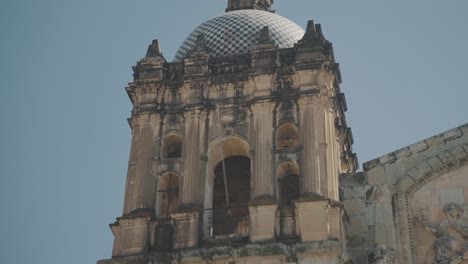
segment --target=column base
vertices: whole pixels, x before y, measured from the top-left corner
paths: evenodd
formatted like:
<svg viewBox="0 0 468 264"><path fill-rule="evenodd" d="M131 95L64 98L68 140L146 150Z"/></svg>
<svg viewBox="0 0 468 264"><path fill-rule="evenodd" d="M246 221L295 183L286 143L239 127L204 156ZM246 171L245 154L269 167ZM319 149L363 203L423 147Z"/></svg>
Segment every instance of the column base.
<svg viewBox="0 0 468 264"><path fill-rule="evenodd" d="M151 217L147 216L135 216L133 217L126 217L118 218L116 222L110 225L112 231L114 235L114 243L112 255L114 257L122 257L136 255L147 252L150 247L149 240L149 231L150 227Z"/></svg>
<svg viewBox="0 0 468 264"><path fill-rule="evenodd" d="M278 206L276 203L260 204L256 204L252 203L249 207L250 214L249 219L249 240L252 242L263 242L270 241L274 240L275 236L275 226L276 214Z"/></svg>
<svg viewBox="0 0 468 264"><path fill-rule="evenodd" d="M174 223L173 248L178 249L193 248L198 247L199 242L200 226L201 221L200 218L202 214L200 208L195 208L185 209L186 208L178 210L177 212L171 214L171 218L173 219Z"/></svg>
<svg viewBox="0 0 468 264"><path fill-rule="evenodd" d="M315 200L306 199L302 200L301 199L294 202L298 212L297 214L298 216L297 222L299 226L300 238L301 242L307 242L324 241L329 239L329 232L330 228L328 220L329 205L330 203L329 199L325 199Z"/></svg>

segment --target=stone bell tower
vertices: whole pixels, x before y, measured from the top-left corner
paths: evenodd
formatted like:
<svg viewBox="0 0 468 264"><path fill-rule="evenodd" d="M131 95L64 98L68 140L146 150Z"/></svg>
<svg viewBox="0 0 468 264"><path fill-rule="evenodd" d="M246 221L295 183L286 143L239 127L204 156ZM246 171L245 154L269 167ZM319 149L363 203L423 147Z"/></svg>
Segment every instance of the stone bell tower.
<svg viewBox="0 0 468 264"><path fill-rule="evenodd" d="M344 95L340 89L341 78L339 66L335 61L332 44L325 39L319 24L309 21L306 30L287 19L271 12L272 0L229 0L226 12L203 23L190 34L180 48L173 62L167 61L163 56L157 39L149 46L146 56L133 67L134 80L126 90L133 105L132 117L128 120L133 131L123 213L111 227L115 238L112 259L99 261L100 264L137 263L348 263L348 258L343 224L344 206L340 201L338 177L340 173L355 172L357 161L352 149L353 138L344 116L347 109Z"/></svg>

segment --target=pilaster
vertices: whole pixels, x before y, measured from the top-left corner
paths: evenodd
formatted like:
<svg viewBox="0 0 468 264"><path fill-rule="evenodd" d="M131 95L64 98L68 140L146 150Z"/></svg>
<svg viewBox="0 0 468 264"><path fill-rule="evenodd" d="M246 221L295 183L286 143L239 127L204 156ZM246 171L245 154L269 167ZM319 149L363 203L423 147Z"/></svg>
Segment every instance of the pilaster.
<svg viewBox="0 0 468 264"><path fill-rule="evenodd" d="M299 101L302 120L301 121L302 127L300 135L303 148L302 159L302 173L303 175L301 185L301 194L303 195L307 194L320 195L321 191L320 165L319 154L319 144L317 132L317 116L316 112L319 110L317 106L318 100L313 96L308 97L302 97Z"/></svg>
<svg viewBox="0 0 468 264"><path fill-rule="evenodd" d="M254 199L262 197L274 198L274 174L272 170L272 155L271 151L272 147L273 121L272 111L273 113L272 102L262 102L257 104L252 107L254 116L254 129L255 133L254 137L255 153L253 163L253 192L251 196Z"/></svg>
<svg viewBox="0 0 468 264"><path fill-rule="evenodd" d="M152 165L154 146L156 137L155 136L159 129L159 114L146 114L144 115L139 115L132 118L131 122L133 129L133 135L127 179L126 193L124 211L124 215L129 213L137 209L146 208L144 209L154 210L156 192L155 188L156 184L155 179L152 175Z"/></svg>
<svg viewBox="0 0 468 264"><path fill-rule="evenodd" d="M204 138L204 135L201 130L204 129L204 121L205 115L202 115L202 110L193 110L189 112L188 111L185 122L185 126L186 138L191 139L185 141L186 145L184 149L184 164L182 190L180 200L180 205L194 204L203 205L203 194L201 191L204 185L204 177L201 170L202 165L201 152L203 146L202 142Z"/></svg>

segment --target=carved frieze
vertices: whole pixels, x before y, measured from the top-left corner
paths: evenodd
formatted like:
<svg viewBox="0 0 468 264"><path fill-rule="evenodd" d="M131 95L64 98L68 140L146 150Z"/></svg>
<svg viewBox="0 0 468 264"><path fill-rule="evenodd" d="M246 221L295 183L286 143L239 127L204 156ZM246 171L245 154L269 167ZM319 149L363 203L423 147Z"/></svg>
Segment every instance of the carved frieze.
<svg viewBox="0 0 468 264"><path fill-rule="evenodd" d="M427 183L416 192L412 200L412 212L414 221L413 224L415 232L414 243L417 255L417 264L468 264L468 214L467 216L468 187L466 183L466 175L468 175L468 165L457 170L453 170Z"/></svg>
<svg viewBox="0 0 468 264"><path fill-rule="evenodd" d="M427 256L426 264L451 264L468 263L468 220L465 215L463 206L456 203L449 203L444 206L444 211L446 215L446 219L441 222L437 225L433 226L429 224L428 210L423 210L422 223L427 232L431 234L435 237L435 241L433 242L432 249Z"/></svg>
<svg viewBox="0 0 468 264"><path fill-rule="evenodd" d="M396 251L387 248L386 245L381 244L377 244L374 248L370 250L369 255L369 263L372 264L396 264Z"/></svg>

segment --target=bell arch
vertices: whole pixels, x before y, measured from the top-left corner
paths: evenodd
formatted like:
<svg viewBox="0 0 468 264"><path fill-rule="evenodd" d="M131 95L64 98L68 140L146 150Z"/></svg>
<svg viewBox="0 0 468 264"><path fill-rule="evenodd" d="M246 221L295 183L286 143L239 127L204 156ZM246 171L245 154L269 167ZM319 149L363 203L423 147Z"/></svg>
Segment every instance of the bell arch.
<svg viewBox="0 0 468 264"><path fill-rule="evenodd" d="M248 231L248 203L250 199L251 181L251 168L250 145L243 139L234 136L230 136L215 141L210 144L207 155L208 160L207 165L207 172L205 194L205 215L204 228L206 237L229 235L247 235Z"/></svg>

